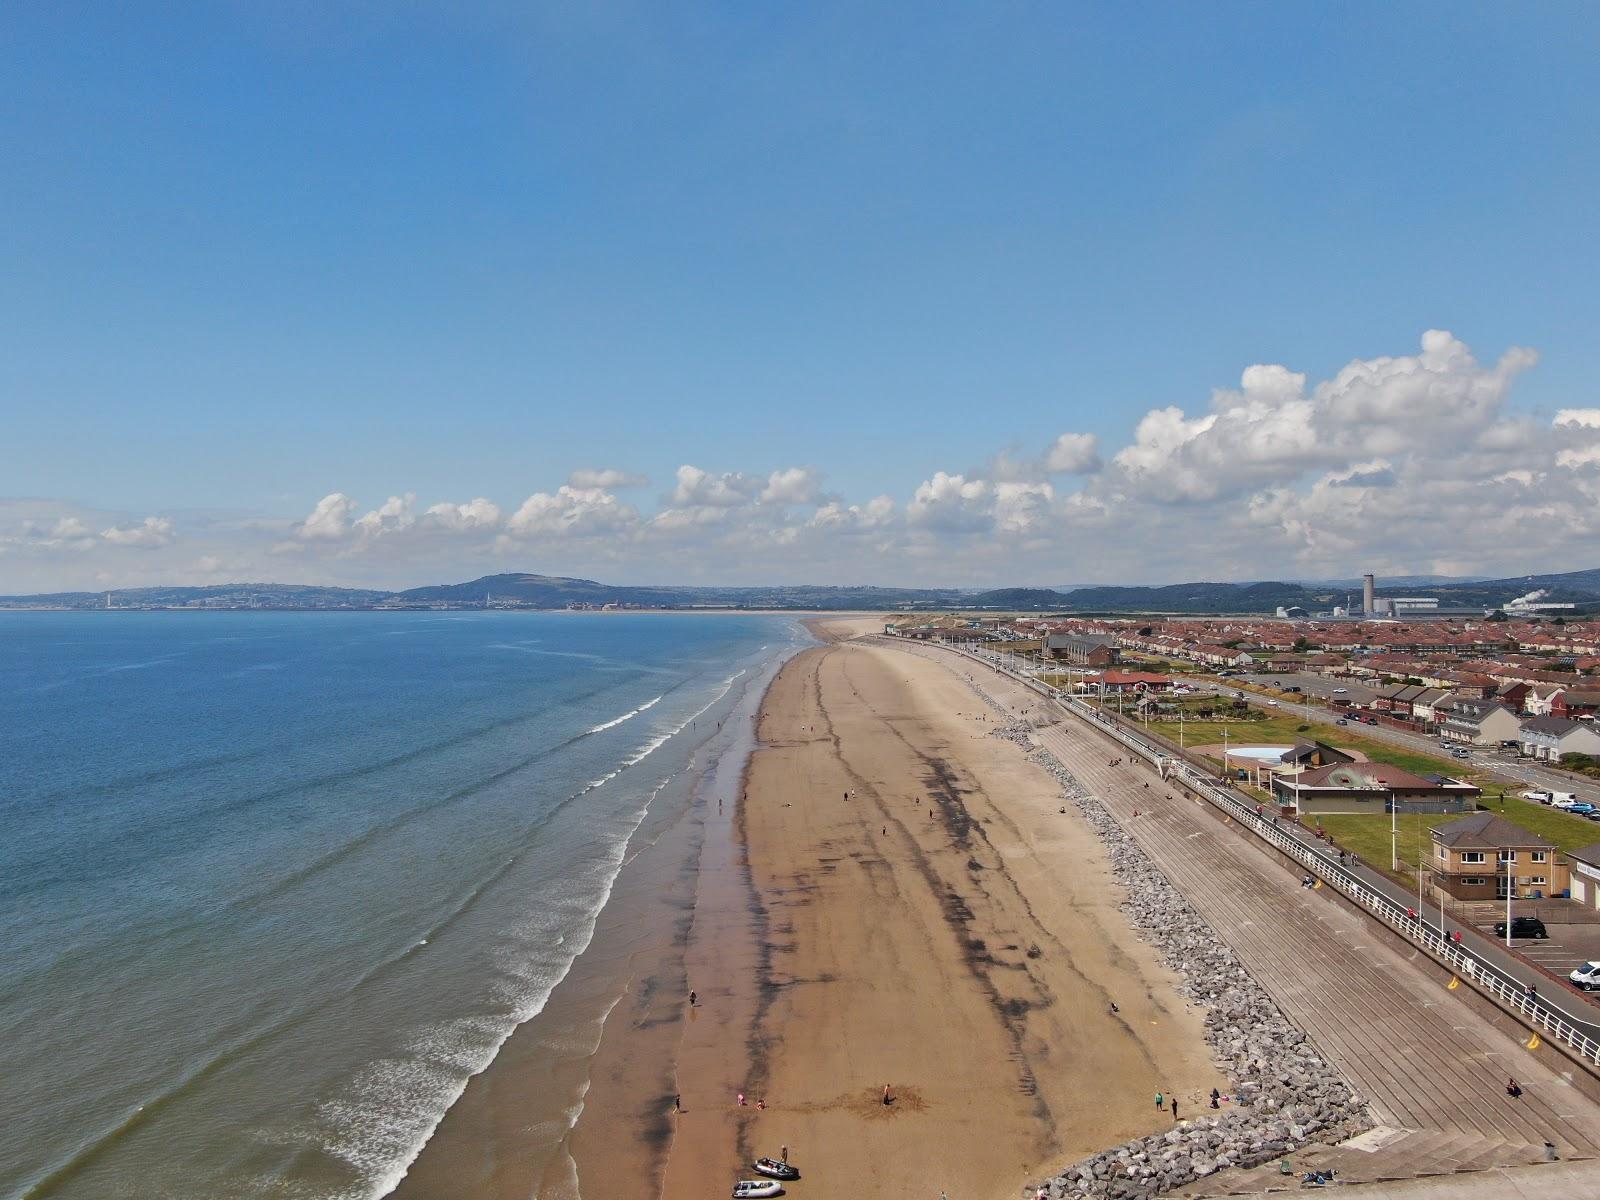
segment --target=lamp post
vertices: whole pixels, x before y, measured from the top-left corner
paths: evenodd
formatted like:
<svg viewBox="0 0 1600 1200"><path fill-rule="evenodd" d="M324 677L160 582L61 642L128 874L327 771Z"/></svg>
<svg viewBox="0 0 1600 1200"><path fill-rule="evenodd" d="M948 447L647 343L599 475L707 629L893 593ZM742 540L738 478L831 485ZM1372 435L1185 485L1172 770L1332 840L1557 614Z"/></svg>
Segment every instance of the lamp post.
<svg viewBox="0 0 1600 1200"><path fill-rule="evenodd" d="M1392 791L1390 792L1389 806L1391 814L1391 872L1398 872L1398 837L1397 814L1397 801Z"/></svg>
<svg viewBox="0 0 1600 1200"><path fill-rule="evenodd" d="M1505 874L1506 897L1505 934L1505 945L1510 950L1512 943L1512 904L1515 879L1511 862L1505 861L1500 864Z"/></svg>

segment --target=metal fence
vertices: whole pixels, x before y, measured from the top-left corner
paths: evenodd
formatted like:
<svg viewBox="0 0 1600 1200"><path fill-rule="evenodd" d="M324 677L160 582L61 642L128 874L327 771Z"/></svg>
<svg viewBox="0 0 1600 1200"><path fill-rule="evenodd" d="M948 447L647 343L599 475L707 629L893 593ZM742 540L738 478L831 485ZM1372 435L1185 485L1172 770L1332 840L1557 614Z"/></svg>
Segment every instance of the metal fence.
<svg viewBox="0 0 1600 1200"><path fill-rule="evenodd" d="M1216 785L1188 761L1129 732L1115 717L1026 676L992 655L951 646L956 651L993 667L1091 724L1156 767L1163 778L1173 778L1351 900L1427 954L1529 1024L1591 1064L1600 1065L1600 1042L1574 1025L1565 1015L1528 991L1494 964L1429 923L1421 911L1397 903L1368 885L1350 871L1324 857L1255 811L1255 807Z"/></svg>

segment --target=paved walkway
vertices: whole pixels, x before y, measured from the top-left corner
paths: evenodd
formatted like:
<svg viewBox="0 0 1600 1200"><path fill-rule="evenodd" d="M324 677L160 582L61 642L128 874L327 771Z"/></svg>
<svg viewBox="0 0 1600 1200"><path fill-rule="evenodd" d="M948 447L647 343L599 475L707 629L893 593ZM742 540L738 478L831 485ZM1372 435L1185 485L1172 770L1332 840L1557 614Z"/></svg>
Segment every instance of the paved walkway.
<svg viewBox="0 0 1600 1200"><path fill-rule="evenodd" d="M1108 762L1128 752L1087 724L1068 717L1011 678L943 650L926 649L977 679L987 692L1017 714L1049 722L1034 737L1090 788L1239 957L1242 963L1369 1103L1378 1122L1400 1131L1426 1131L1435 1136L1432 1150L1472 1159L1475 1166L1533 1160L1548 1137L1567 1158L1600 1155L1600 1109L1562 1078L1568 1063L1552 1051L1529 1052L1449 994L1440 980L1326 892L1304 889L1281 857L1241 833L1207 804L1161 782L1148 767ZM1521 1081L1525 1094L1515 1101L1503 1091L1508 1075ZM1397 1157L1370 1155L1373 1164Z"/></svg>

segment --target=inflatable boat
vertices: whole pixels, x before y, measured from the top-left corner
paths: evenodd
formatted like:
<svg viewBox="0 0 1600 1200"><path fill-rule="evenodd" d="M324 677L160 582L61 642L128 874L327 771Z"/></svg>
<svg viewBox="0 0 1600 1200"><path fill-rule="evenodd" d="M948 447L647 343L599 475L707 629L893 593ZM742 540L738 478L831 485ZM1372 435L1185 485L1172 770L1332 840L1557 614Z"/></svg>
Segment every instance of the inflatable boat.
<svg viewBox="0 0 1600 1200"><path fill-rule="evenodd" d="M790 1181L800 1179L800 1171L786 1162L773 1159L769 1157L762 1157L752 1164L752 1169L761 1174L779 1180Z"/></svg>

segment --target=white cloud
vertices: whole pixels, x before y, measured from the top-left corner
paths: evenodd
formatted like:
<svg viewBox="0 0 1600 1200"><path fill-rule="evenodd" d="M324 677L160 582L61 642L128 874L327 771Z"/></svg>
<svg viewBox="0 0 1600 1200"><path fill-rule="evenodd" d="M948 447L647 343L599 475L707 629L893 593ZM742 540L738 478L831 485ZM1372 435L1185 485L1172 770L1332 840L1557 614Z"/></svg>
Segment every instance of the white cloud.
<svg viewBox="0 0 1600 1200"><path fill-rule="evenodd" d="M763 486L763 481L738 472L731 472L715 475L693 465L682 465L676 471L676 485L670 497L670 505L675 508L725 508L745 505L758 496Z"/></svg>
<svg viewBox="0 0 1600 1200"><path fill-rule="evenodd" d="M615 491L645 482L616 468L587 468L511 507L484 496L423 506L405 492L365 512L344 492L329 492L299 521L253 513L209 520L98 511L60 501L0 499L0 545L9 579L83 583L271 578L392 585L521 567L607 578L703 581L862 581L977 584L1351 574L1359 569L1496 573L1600 564L1600 408L1560 407L1553 420L1535 420L1510 402L1516 379L1537 357L1516 348L1485 364L1448 332L1428 331L1414 354L1353 360L1319 383L1282 364L1247 365L1232 388L1196 389L1197 404L1166 403L1130 418L1125 436L1068 431L1034 454L1001 447L975 469L931 472L907 494L877 494L864 502L822 491L820 469L764 463L733 471L682 464L652 510L623 504Z"/></svg>
<svg viewBox="0 0 1600 1200"><path fill-rule="evenodd" d="M348 536L352 515L358 507L355 501L345 494L336 492L323 497L308 516L301 522L296 530L296 536L305 540L337 540Z"/></svg>
<svg viewBox="0 0 1600 1200"><path fill-rule="evenodd" d="M424 513L424 521L431 526L457 532L494 529L498 527L502 518L501 509L490 500L480 497L462 504L441 503L430 506Z"/></svg>
<svg viewBox="0 0 1600 1200"><path fill-rule="evenodd" d="M581 468L572 471L567 480L569 486L581 489L592 489L597 488L609 490L645 487L649 481L647 477L611 468Z"/></svg>
<svg viewBox="0 0 1600 1200"><path fill-rule="evenodd" d="M172 543L175 537L173 522L169 518L151 516L136 525L113 526L102 531L100 537L105 541L114 545L144 549L151 549L166 546Z"/></svg>
<svg viewBox="0 0 1600 1200"><path fill-rule="evenodd" d="M415 494L408 493L403 496L391 496L379 507L364 514L353 522L351 528L356 535L363 538L370 538L402 533L412 528L416 522L414 511L415 503Z"/></svg>
<svg viewBox="0 0 1600 1200"><path fill-rule="evenodd" d="M1052 474L1089 474L1099 471L1102 466L1098 446L1098 438L1092 433L1061 433L1045 456L1045 469Z"/></svg>
<svg viewBox="0 0 1600 1200"><path fill-rule="evenodd" d="M624 532L638 525L638 513L631 507L620 503L615 496L601 488L577 488L564 484L553 493L538 492L528 497L507 522L507 533L518 538L563 537L593 537Z"/></svg>
<svg viewBox="0 0 1600 1200"><path fill-rule="evenodd" d="M817 473L810 468L790 468L782 470L773 471L759 497L761 504L803 505L816 503L819 491Z"/></svg>

